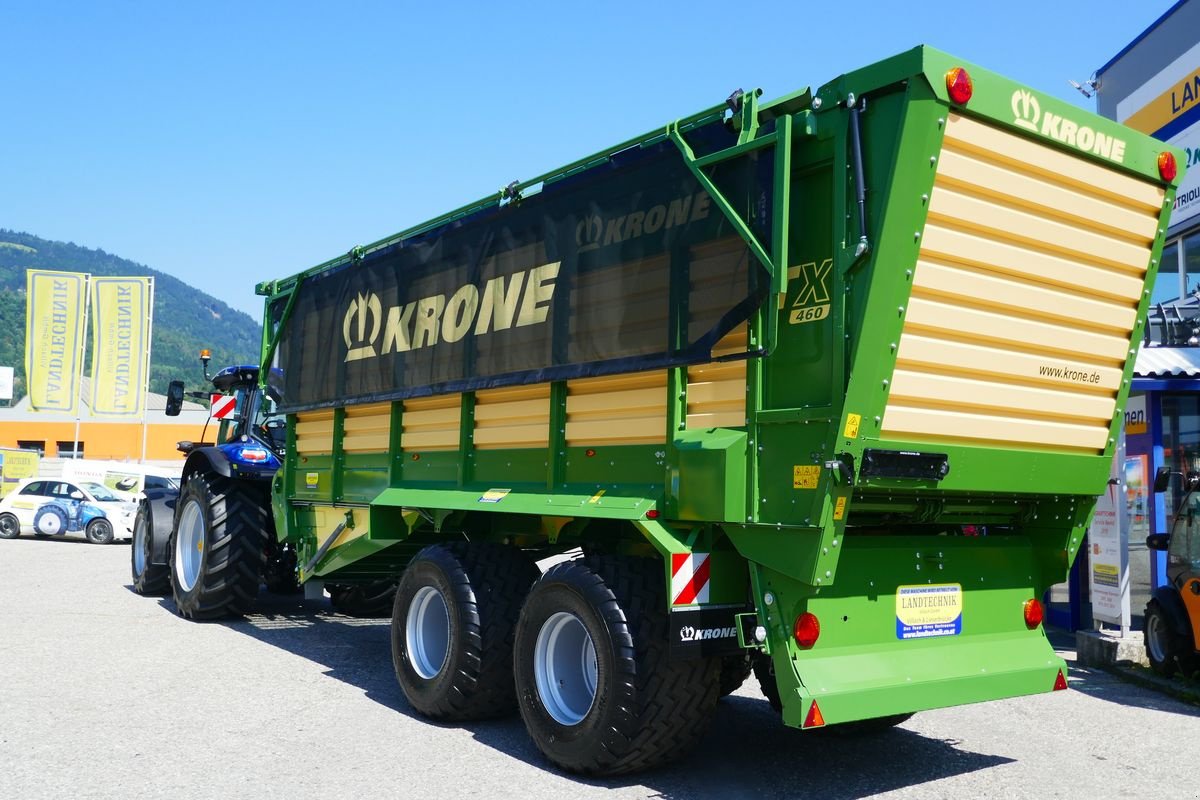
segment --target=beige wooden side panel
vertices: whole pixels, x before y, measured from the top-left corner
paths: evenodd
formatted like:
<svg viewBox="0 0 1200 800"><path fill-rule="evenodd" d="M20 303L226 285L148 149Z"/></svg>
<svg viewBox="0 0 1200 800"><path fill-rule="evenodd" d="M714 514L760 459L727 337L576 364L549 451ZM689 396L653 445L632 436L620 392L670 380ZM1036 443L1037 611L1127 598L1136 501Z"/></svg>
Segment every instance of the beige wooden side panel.
<svg viewBox="0 0 1200 800"><path fill-rule="evenodd" d="M367 405L346 407L343 423L343 451L348 453L386 452L390 444L391 418L391 403L378 403Z"/></svg>
<svg viewBox="0 0 1200 800"><path fill-rule="evenodd" d="M427 398L403 400L401 446L403 450L453 450L458 448L460 436L461 394L456 393Z"/></svg>
<svg viewBox="0 0 1200 800"><path fill-rule="evenodd" d="M666 442L666 394L667 374L664 370L572 380L567 383L567 419L565 436L568 446L647 444Z"/></svg>
<svg viewBox="0 0 1200 800"><path fill-rule="evenodd" d="M474 411L475 430L473 438L474 444L479 449L536 447L545 448L549 444L550 384L535 385L476 391Z"/></svg>
<svg viewBox="0 0 1200 800"><path fill-rule="evenodd" d="M295 432L297 453L307 455L315 455L332 454L333 444L334 411L330 409L315 410L296 414Z"/></svg>

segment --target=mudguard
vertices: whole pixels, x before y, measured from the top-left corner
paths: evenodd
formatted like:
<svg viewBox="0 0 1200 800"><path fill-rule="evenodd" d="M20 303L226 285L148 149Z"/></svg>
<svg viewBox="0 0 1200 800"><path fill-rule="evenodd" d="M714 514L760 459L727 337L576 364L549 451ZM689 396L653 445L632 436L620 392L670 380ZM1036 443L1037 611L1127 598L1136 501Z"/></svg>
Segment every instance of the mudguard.
<svg viewBox="0 0 1200 800"><path fill-rule="evenodd" d="M182 473L181 486L185 484L191 474L198 471L207 471L226 477L231 477L231 469L229 460L221 450L213 446L208 446L197 449L188 454Z"/></svg>
<svg viewBox="0 0 1200 800"><path fill-rule="evenodd" d="M1153 591L1152 596L1164 610L1171 623L1172 627L1176 633L1190 638L1192 630L1187 610L1177 590L1172 586L1161 586Z"/></svg>
<svg viewBox="0 0 1200 800"><path fill-rule="evenodd" d="M178 491L170 489L152 489L145 492L145 498L142 502L147 505L150 516L149 533L151 537L151 545L150 562L156 566L166 565L169 557L168 550L169 537L173 526L174 514L179 495Z"/></svg>

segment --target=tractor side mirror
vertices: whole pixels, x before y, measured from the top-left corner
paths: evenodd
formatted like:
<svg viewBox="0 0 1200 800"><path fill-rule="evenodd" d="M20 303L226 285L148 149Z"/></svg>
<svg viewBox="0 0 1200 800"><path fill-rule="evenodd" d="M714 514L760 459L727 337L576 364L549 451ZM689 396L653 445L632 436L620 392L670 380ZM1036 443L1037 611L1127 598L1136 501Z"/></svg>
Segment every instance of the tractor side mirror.
<svg viewBox="0 0 1200 800"><path fill-rule="evenodd" d="M168 416L177 416L181 413L184 396L184 382L177 380L170 382L167 391L165 413Z"/></svg>
<svg viewBox="0 0 1200 800"><path fill-rule="evenodd" d="M1156 472L1153 487L1155 493L1162 493L1168 488L1170 477L1170 469L1166 466L1161 466Z"/></svg>
<svg viewBox="0 0 1200 800"><path fill-rule="evenodd" d="M1166 551L1169 545L1170 537L1170 533L1158 533L1147 536L1146 541L1147 548L1154 551Z"/></svg>

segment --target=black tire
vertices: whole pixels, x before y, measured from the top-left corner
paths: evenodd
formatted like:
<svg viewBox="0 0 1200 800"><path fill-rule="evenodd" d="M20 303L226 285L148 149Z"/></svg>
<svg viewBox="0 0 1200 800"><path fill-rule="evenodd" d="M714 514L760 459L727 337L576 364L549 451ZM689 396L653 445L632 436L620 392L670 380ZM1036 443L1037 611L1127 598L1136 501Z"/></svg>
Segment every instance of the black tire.
<svg viewBox="0 0 1200 800"><path fill-rule="evenodd" d="M719 696L724 697L738 690L749 677L752 671L752 656L748 653L725 656L720 659Z"/></svg>
<svg viewBox="0 0 1200 800"><path fill-rule="evenodd" d="M111 544L118 538L114 535L112 523L105 519L101 518L97 518L88 523L87 528L84 529L83 534L91 544Z"/></svg>
<svg viewBox="0 0 1200 800"><path fill-rule="evenodd" d="M782 703L775 675L773 662L770 656L764 653L754 655L752 668L760 687L760 691L774 710L778 713L782 713Z"/></svg>
<svg viewBox="0 0 1200 800"><path fill-rule="evenodd" d="M516 549L492 543L460 543L431 545L418 553L406 568L396 592L391 637L394 669L399 683L411 706L422 715L435 720L454 721L494 718L511 713L517 707L513 679L513 638L522 603L539 574L536 565ZM438 638L438 619L444 620L444 637ZM430 620L422 623L422 607Z"/></svg>
<svg viewBox="0 0 1200 800"><path fill-rule="evenodd" d="M152 560L152 546L154 525L153 510L150 501L144 501L139 504L139 508L135 519L131 547L131 564L132 586L136 593L146 596L162 596L169 593L170 585L170 569L168 565L154 564Z"/></svg>
<svg viewBox="0 0 1200 800"><path fill-rule="evenodd" d="M1173 620L1157 600L1151 600L1146 606L1144 626L1144 640L1146 653L1151 667L1155 672L1168 677L1173 675L1178 671L1188 672L1196 659L1194 645L1190 637L1186 637L1178 633L1174 627Z"/></svg>
<svg viewBox="0 0 1200 800"><path fill-rule="evenodd" d="M18 518L14 515L9 513L0 514L0 539L14 539L19 537L21 528Z"/></svg>
<svg viewBox="0 0 1200 800"><path fill-rule="evenodd" d="M35 531L45 536L61 535L67 532L68 522L65 512L55 504L40 507L35 514L33 527Z"/></svg>
<svg viewBox="0 0 1200 800"><path fill-rule="evenodd" d="M326 584L325 589L329 593L332 605L337 612L353 617L364 618L388 618L392 616L397 586L396 580L383 580L365 584Z"/></svg>
<svg viewBox="0 0 1200 800"><path fill-rule="evenodd" d="M209 473L195 473L187 480L180 497L168 547L172 592L177 611L183 618L207 620L244 615L251 610L259 589L265 557L269 517L266 495L262 488ZM193 558L180 552L180 538L196 543L198 555Z"/></svg>
<svg viewBox="0 0 1200 800"><path fill-rule="evenodd" d="M275 594L291 595L299 593L301 589L297 574L297 560L294 548L290 545L276 544L276 550L268 555L264 568L263 580L268 591ZM390 615L390 604L387 612L384 616Z"/></svg>
<svg viewBox="0 0 1200 800"><path fill-rule="evenodd" d="M718 700L720 659L670 660L668 638L668 618L661 561L628 557L590 556L553 566L533 588L523 608L516 632L515 672L520 709L527 730L542 754L562 769L587 775L608 776L643 770L677 758L701 737ZM539 664L546 679L539 685Z"/></svg>

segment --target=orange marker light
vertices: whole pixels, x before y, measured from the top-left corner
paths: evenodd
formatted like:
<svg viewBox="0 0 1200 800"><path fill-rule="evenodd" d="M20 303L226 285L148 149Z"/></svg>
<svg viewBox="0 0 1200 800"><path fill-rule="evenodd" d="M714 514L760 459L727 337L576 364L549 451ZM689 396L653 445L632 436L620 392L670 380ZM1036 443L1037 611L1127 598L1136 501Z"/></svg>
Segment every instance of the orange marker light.
<svg viewBox="0 0 1200 800"><path fill-rule="evenodd" d="M1023 615L1026 626L1031 630L1038 627L1043 622L1044 616L1044 610L1040 601L1036 599L1028 599L1023 606Z"/></svg>
<svg viewBox="0 0 1200 800"><path fill-rule="evenodd" d="M1177 175L1177 164L1174 155L1168 151L1164 151L1157 156L1157 164L1160 176L1163 180L1169 182L1174 180Z"/></svg>
<svg viewBox="0 0 1200 800"><path fill-rule="evenodd" d="M820 635L820 626L818 618L811 613L805 612L797 617L794 626L794 638L799 647L808 649L814 646Z"/></svg>
<svg viewBox="0 0 1200 800"><path fill-rule="evenodd" d="M964 105L971 99L973 92L973 82L966 70L960 67L956 67L947 72L945 77L947 90L952 101L960 105Z"/></svg>

